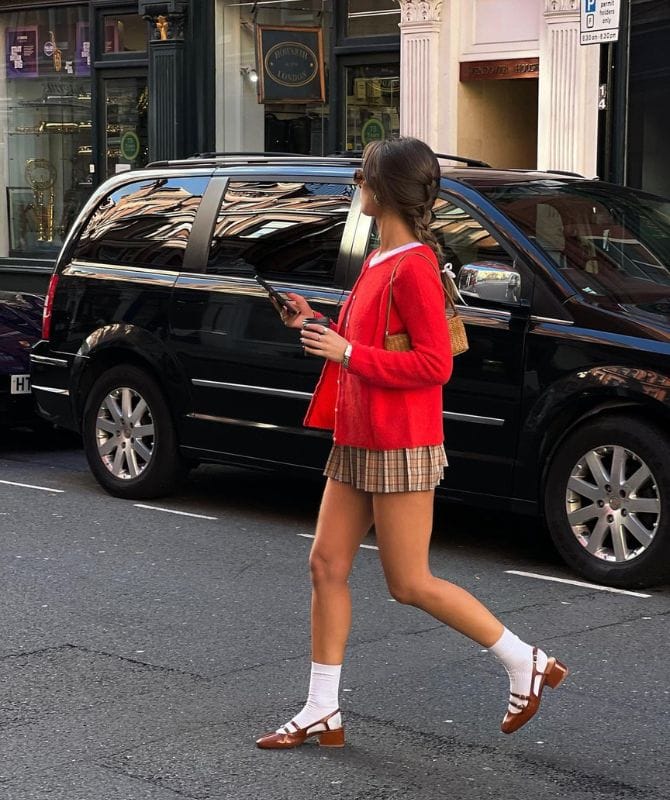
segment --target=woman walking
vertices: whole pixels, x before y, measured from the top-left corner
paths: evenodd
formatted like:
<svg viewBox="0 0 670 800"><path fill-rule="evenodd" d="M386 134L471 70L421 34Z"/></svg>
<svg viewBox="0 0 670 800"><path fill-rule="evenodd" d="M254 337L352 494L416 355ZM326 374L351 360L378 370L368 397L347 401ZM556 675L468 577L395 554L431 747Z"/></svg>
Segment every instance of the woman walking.
<svg viewBox="0 0 670 800"><path fill-rule="evenodd" d="M465 590L430 573L429 546L432 528L434 492L447 462L443 444L442 387L451 377L452 357L448 323L445 314L445 291L451 292L452 283L439 265L440 247L429 226L440 180L439 163L430 148L418 139L406 138L372 142L364 151L362 167L354 176L360 190L362 212L375 218L381 246L368 257L336 323L304 322L316 316L302 295L288 294L297 314L281 311L284 324L301 330L301 341L306 353L325 359L324 369L305 419L306 426L333 429L333 446L325 468L326 481L310 557L313 592L311 609L312 665L307 704L286 724L256 741L261 749L283 749L300 745L314 735L322 746L343 746L344 730L339 704L339 679L351 622L351 602L348 579L359 545L374 523L381 562L390 593L399 602L416 606L488 649L500 659L510 678L509 704L500 729L507 734L519 729L538 711L544 686L557 687L567 674L567 667L511 633L489 610ZM412 349L400 352L384 349L385 334L407 333Z"/></svg>

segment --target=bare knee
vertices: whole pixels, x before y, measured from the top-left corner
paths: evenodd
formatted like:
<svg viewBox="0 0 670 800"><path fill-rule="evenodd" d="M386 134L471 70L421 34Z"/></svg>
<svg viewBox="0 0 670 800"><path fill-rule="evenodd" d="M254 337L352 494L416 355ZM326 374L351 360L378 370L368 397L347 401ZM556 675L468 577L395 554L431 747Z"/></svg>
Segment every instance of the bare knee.
<svg viewBox="0 0 670 800"><path fill-rule="evenodd" d="M347 583L351 567L349 560L317 550L313 550L310 555L309 564L312 582L314 586L337 583Z"/></svg>
<svg viewBox="0 0 670 800"><path fill-rule="evenodd" d="M419 607L423 607L427 596L431 589L432 576L427 575L415 578L407 577L396 579L391 579L387 581L389 591L393 599L402 604Z"/></svg>

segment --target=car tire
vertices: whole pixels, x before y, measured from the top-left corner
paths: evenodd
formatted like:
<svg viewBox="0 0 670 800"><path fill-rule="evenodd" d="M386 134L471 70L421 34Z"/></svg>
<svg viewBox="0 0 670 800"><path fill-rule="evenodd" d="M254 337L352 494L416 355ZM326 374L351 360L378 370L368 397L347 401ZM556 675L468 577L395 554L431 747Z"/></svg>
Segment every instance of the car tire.
<svg viewBox="0 0 670 800"><path fill-rule="evenodd" d="M163 394L157 382L144 371L132 365L118 365L102 373L94 383L87 398L83 415L82 434L84 449L91 470L102 487L114 496L132 499L154 498L171 493L188 469L179 453L174 423Z"/></svg>
<svg viewBox="0 0 670 800"><path fill-rule="evenodd" d="M552 459L544 486L545 517L551 538L563 559L582 576L592 581L616 587L631 588L648 586L663 581L669 575L670 557L670 472L667 459L669 444L668 437L660 428L636 418L617 415L583 425L561 442Z"/></svg>

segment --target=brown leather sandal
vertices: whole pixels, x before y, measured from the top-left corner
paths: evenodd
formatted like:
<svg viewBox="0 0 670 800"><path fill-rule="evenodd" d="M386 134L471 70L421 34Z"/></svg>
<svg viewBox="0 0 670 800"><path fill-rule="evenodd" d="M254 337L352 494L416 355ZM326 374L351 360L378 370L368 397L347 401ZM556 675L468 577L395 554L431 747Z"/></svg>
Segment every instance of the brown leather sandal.
<svg viewBox="0 0 670 800"><path fill-rule="evenodd" d="M331 728L329 722L332 718L341 713L339 708L323 718L302 729L292 720L285 726L286 731L277 731L263 736L256 741L256 745L262 749L287 749L303 745L307 738L316 736L320 746L333 747L343 747L345 743L344 736L344 727ZM325 729L313 730L319 726L325 726ZM288 729L291 725L293 730Z"/></svg>
<svg viewBox="0 0 670 800"><path fill-rule="evenodd" d="M552 657L547 659L547 665L542 673L537 668L538 647L533 647L533 664L531 680L531 692L530 696L510 692L509 704L520 711L516 712L507 711L501 725L502 732L508 734L516 731L528 722L539 710L543 688L546 683L551 688L557 688L568 675L568 668L563 663Z"/></svg>

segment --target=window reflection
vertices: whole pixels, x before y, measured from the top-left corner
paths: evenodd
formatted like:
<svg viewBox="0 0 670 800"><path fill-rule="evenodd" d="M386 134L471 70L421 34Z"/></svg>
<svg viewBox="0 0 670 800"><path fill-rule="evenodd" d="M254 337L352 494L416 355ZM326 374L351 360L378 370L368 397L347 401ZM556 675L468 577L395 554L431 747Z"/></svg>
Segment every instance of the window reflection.
<svg viewBox="0 0 670 800"><path fill-rule="evenodd" d="M333 278L343 230L354 189L353 185L294 182L231 182L228 186L217 217L208 264L208 271L223 274L238 272L249 275L259 272L265 275L291 276L298 279L327 285Z"/></svg>
<svg viewBox="0 0 670 800"><path fill-rule="evenodd" d="M147 48L147 24L141 15L133 14L104 15L104 33L103 50L104 54L131 52L145 52Z"/></svg>
<svg viewBox="0 0 670 800"><path fill-rule="evenodd" d="M347 31L348 36L364 36L397 35L400 21L400 9L396 0L348 0Z"/></svg>
<svg viewBox="0 0 670 800"><path fill-rule="evenodd" d="M204 178L187 179L166 179L136 182L122 186L113 192L99 205L78 242L75 258L99 263L180 269L183 263L183 257L195 216L208 180Z"/></svg>
<svg viewBox="0 0 670 800"><path fill-rule="evenodd" d="M604 305L632 303L636 304L649 303L651 311L655 301L661 300L666 307L670 301L670 203L618 187L597 187L578 181L562 184L549 181L540 181L529 184L491 188L488 193L527 235L540 245L568 279L592 301Z"/></svg>
<svg viewBox="0 0 670 800"><path fill-rule="evenodd" d="M434 218L431 227L443 250L445 262L451 264L451 268L456 274L464 264L489 261L501 264L512 264L512 258L496 238L466 211L443 198L438 198L433 206ZM375 231L369 243L368 252L378 247L380 242Z"/></svg>

